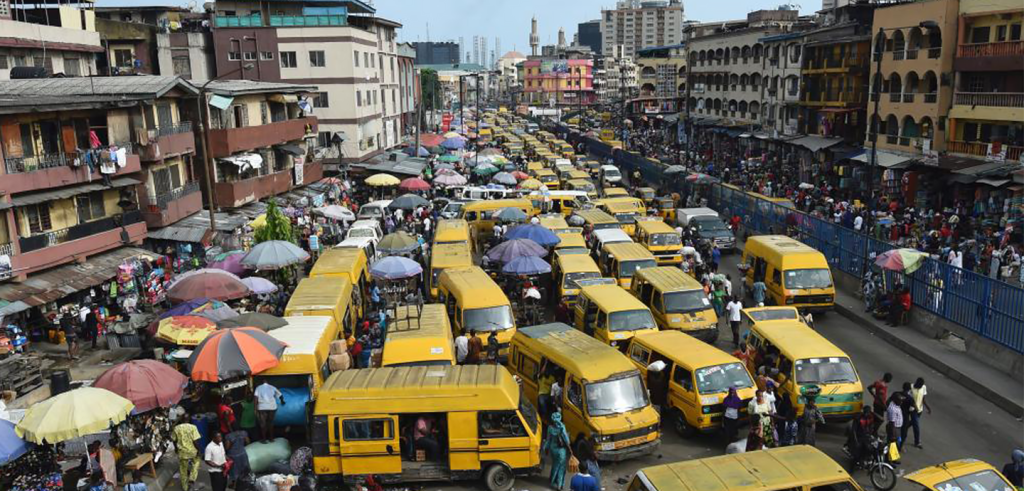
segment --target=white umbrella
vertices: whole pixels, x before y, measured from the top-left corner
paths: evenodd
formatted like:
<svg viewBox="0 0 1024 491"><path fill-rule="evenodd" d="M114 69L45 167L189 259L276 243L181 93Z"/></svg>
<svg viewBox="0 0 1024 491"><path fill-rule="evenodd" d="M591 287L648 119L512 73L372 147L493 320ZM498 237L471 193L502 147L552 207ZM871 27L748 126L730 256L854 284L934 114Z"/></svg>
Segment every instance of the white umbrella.
<svg viewBox="0 0 1024 491"><path fill-rule="evenodd" d="M349 209L343 206L337 205L330 205L314 209L314 213L331 219L346 222L350 222L355 220L356 218L355 214Z"/></svg>

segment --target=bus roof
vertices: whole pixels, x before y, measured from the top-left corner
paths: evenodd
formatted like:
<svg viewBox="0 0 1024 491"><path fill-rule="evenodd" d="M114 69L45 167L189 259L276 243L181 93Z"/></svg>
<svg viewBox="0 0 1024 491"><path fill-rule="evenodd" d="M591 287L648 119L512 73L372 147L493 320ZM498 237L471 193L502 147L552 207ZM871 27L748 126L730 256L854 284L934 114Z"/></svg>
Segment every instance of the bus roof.
<svg viewBox="0 0 1024 491"><path fill-rule="evenodd" d="M454 295L463 297L459 299L463 309L509 305L509 301L505 293L490 277L484 270L477 266L445 269L439 280L439 285L449 285L448 290Z"/></svg>
<svg viewBox="0 0 1024 491"><path fill-rule="evenodd" d="M463 229L468 230L469 226L467 221L463 219L459 219L442 219L438 221L435 231L435 236L453 230L458 230Z"/></svg>
<svg viewBox="0 0 1024 491"><path fill-rule="evenodd" d="M295 308L303 310L335 309L342 301L350 298L352 290L352 283L345 277L313 277L300 280L289 300L285 311Z"/></svg>
<svg viewBox="0 0 1024 491"><path fill-rule="evenodd" d="M675 229L660 219L658 220L637 220L637 227L643 229L646 233L651 234L671 233L674 234L676 233Z"/></svg>
<svg viewBox="0 0 1024 491"><path fill-rule="evenodd" d="M561 233L556 235L560 239L560 243L556 245L556 249L564 248L577 247L586 248L586 242L584 237L579 233Z"/></svg>
<svg viewBox="0 0 1024 491"><path fill-rule="evenodd" d="M757 235L747 239L748 247L751 242L761 244L764 248L767 256L772 256L764 258L770 261L774 260L777 264L781 264L781 260L786 257L809 256L819 257L824 261L824 257L821 252L803 243L784 235Z"/></svg>
<svg viewBox="0 0 1024 491"><path fill-rule="evenodd" d="M386 366L403 363L402 355L396 360L395 350L389 348L397 348L405 354L415 356L421 360L453 360L452 333L446 308L443 304L426 304L418 314L414 306L399 307L396 319L388 327L382 358L382 366Z"/></svg>
<svg viewBox="0 0 1024 491"><path fill-rule="evenodd" d="M593 285L581 287L581 295L588 297L594 301L607 307L615 304L616 312L620 311L635 310L648 310L647 306L629 292L618 285L604 284L606 285Z"/></svg>
<svg viewBox="0 0 1024 491"><path fill-rule="evenodd" d="M536 340L527 344L543 347L543 355L563 367L581 375L591 381L597 381L622 373L635 371L635 366L618 350L563 323L551 323L520 328L515 335L530 340Z"/></svg>
<svg viewBox="0 0 1024 491"><path fill-rule="evenodd" d="M570 273L577 272L600 272L600 269L592 257L586 254L571 254L559 256L558 260L559 268L562 272Z"/></svg>
<svg viewBox="0 0 1024 491"><path fill-rule="evenodd" d="M600 243L606 243L610 241L619 242L632 243L633 241L631 237L624 231L620 228L607 228L609 229L596 230L592 232L596 240Z"/></svg>
<svg viewBox="0 0 1024 491"><path fill-rule="evenodd" d="M432 249L430 267L433 269L437 268L464 267L473 266L473 261L472 254L468 244L463 242L457 242L455 243L446 243L436 244Z"/></svg>
<svg viewBox="0 0 1024 491"><path fill-rule="evenodd" d="M837 463L821 451L811 446L799 445L692 460L654 466L642 469L638 472L637 477L650 483L653 489L679 491L721 491L796 488L828 480L850 479L848 473Z"/></svg>
<svg viewBox="0 0 1024 491"><path fill-rule="evenodd" d="M340 371L332 374L323 385L316 402L315 415L349 415L393 413L447 412L454 410L513 410L519 406L519 387L507 369L499 365L467 365L463 366L434 366L390 367Z"/></svg>
<svg viewBox="0 0 1024 491"><path fill-rule="evenodd" d="M561 229L568 228L569 226L565 219L563 215L559 214L557 215L553 215L543 216L539 217L539 221L541 226L548 229Z"/></svg>
<svg viewBox="0 0 1024 491"><path fill-rule="evenodd" d="M636 271L635 277L644 279L651 283L655 288L663 293L679 291L688 291L702 289L701 283L693 277L676 267L662 266L657 267L643 268Z"/></svg>
<svg viewBox="0 0 1024 491"><path fill-rule="evenodd" d="M996 469L988 463L975 459L963 459L955 460L920 469L905 475L904 477L913 482L929 488L936 488L937 485L949 480L987 470L995 471Z"/></svg>
<svg viewBox="0 0 1024 491"><path fill-rule="evenodd" d="M362 257L362 261L366 262L364 250L358 248L333 248L324 250L314 264L308 276L315 277L322 275L345 273L350 273L358 260Z"/></svg>
<svg viewBox="0 0 1024 491"><path fill-rule="evenodd" d="M634 341L655 349L661 354L668 357L677 363L681 363L690 367L699 368L730 363L741 363L738 359L713 346L677 330L667 330L640 334L634 337Z"/></svg>
<svg viewBox="0 0 1024 491"><path fill-rule="evenodd" d="M618 242L614 243L603 245L604 251L611 255L614 259L623 260L636 260L649 259L654 260L655 258L651 252L642 245L634 242Z"/></svg>
<svg viewBox="0 0 1024 491"><path fill-rule="evenodd" d="M298 355L313 354L321 343L323 334L330 330L332 318L325 316L290 316L283 319L289 324L284 327L268 331L269 335L287 345L281 359L285 360L289 355Z"/></svg>
<svg viewBox="0 0 1024 491"><path fill-rule="evenodd" d="M771 344L775 346L792 361L803 359L835 356L848 358L848 355L815 331L799 320L791 320L789 321L778 321L767 323L759 323L755 325L756 330L763 334Z"/></svg>
<svg viewBox="0 0 1024 491"><path fill-rule="evenodd" d="M589 210L578 210L573 213L584 219L584 220L596 223L618 223L618 221L612 216L602 210L596 209L591 209Z"/></svg>
<svg viewBox="0 0 1024 491"><path fill-rule="evenodd" d="M528 210L532 208L532 203L526 199L501 199L497 200L488 200L476 201L468 203L460 210L460 216L464 216L464 213L472 211L495 209L510 207L520 207Z"/></svg>

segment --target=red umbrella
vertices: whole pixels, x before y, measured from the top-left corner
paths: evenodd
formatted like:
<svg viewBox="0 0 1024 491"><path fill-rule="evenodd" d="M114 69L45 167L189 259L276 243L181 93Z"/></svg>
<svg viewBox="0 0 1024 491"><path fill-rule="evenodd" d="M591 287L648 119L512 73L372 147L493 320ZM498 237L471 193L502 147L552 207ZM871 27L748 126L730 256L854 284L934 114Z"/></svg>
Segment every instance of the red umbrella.
<svg viewBox="0 0 1024 491"><path fill-rule="evenodd" d="M521 171L512 171L511 175L520 181L527 179L531 178L530 177L529 175Z"/></svg>
<svg viewBox="0 0 1024 491"><path fill-rule="evenodd" d="M186 377L168 365L155 360L135 360L119 364L109 369L93 382L92 386L108 390L129 400L135 405L134 413L140 413L161 407L169 407L179 402L183 395L183 390L187 382Z"/></svg>
<svg viewBox="0 0 1024 491"><path fill-rule="evenodd" d="M250 292L237 276L224 272L219 273L209 272L202 272L177 281L167 291L168 298L173 302L182 302L201 297L218 300L225 300L246 297Z"/></svg>
<svg viewBox="0 0 1024 491"><path fill-rule="evenodd" d="M431 189L431 185L422 179L414 177L415 178L408 178L402 181L399 186L400 189L410 191L423 191Z"/></svg>
<svg viewBox="0 0 1024 491"><path fill-rule="evenodd" d="M426 133L420 135L420 144L425 147L432 147L440 145L445 139L443 136L435 134Z"/></svg>
<svg viewBox="0 0 1024 491"><path fill-rule="evenodd" d="M192 380L198 381L215 382L258 373L278 365L281 356L286 348L285 344L256 327L242 327L219 330L201 342L193 352L187 363Z"/></svg>

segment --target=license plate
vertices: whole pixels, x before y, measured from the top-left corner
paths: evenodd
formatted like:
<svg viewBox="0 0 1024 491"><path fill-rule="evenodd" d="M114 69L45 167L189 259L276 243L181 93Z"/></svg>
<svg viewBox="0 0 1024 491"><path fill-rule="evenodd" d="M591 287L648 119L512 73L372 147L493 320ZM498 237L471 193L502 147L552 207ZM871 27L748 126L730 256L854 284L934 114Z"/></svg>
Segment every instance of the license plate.
<svg viewBox="0 0 1024 491"><path fill-rule="evenodd" d="M648 437L646 436L641 436L617 442L614 443L615 448L629 447L641 444L646 442Z"/></svg>

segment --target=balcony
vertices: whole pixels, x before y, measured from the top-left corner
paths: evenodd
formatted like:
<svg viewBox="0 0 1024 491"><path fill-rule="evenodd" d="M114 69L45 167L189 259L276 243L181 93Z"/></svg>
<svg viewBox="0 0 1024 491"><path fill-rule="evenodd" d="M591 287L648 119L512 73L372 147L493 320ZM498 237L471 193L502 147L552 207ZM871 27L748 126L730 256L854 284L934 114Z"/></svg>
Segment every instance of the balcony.
<svg viewBox="0 0 1024 491"><path fill-rule="evenodd" d="M983 157L987 157L989 143L981 142L949 141L946 147L947 151L951 153L969 155ZM1004 145L1006 152L1006 161L1019 161L1024 147L1008 145Z"/></svg>
<svg viewBox="0 0 1024 491"><path fill-rule="evenodd" d="M927 93L923 95L924 101L924 102L929 104L936 103L938 94L936 93Z"/></svg>
<svg viewBox="0 0 1024 491"><path fill-rule="evenodd" d="M255 126L226 129L214 129L209 131L211 157L222 158L239 152L276 145L304 138L307 134L307 125L310 130L309 134L316 135L317 129L317 117L310 116L301 118Z"/></svg>
<svg viewBox="0 0 1024 491"><path fill-rule="evenodd" d="M956 92L954 96L954 104L959 105L996 107L1015 108L1024 108L1024 93L996 93Z"/></svg>
<svg viewBox="0 0 1024 491"><path fill-rule="evenodd" d="M219 208L235 208L268 197L277 195L289 191L293 186L293 177L292 170L288 169L253 178L228 182L218 182L214 184L215 194L215 205Z"/></svg>
<svg viewBox="0 0 1024 491"><path fill-rule="evenodd" d="M203 206L203 199L198 182L188 182L182 187L169 193L152 196L145 196L141 205L143 216L149 228L158 228L170 225L201 210Z"/></svg>
<svg viewBox="0 0 1024 491"><path fill-rule="evenodd" d="M88 165L73 166L77 154L63 153L61 154L50 154L32 157L9 157L4 159L4 168L6 173L0 181L0 193L13 194L24 192L84 183L99 179L100 175L95 170L90 173ZM135 152L132 145L127 145L128 152L125 167L119 168L113 176L121 176L139 172L141 168L140 157Z"/></svg>
<svg viewBox="0 0 1024 491"><path fill-rule="evenodd" d="M140 141L148 141L148 144L139 146L139 156L141 160L149 162L158 161L176 156L195 153L196 146L195 137L192 131L192 126L190 120L173 125L163 126L146 132L145 138L139 138Z"/></svg>
<svg viewBox="0 0 1024 491"><path fill-rule="evenodd" d="M889 102L892 103L900 103L902 100L902 94L898 92L892 92L894 93L890 93Z"/></svg>
<svg viewBox="0 0 1024 491"><path fill-rule="evenodd" d="M279 15L271 15L269 19L271 27L298 27L343 26L347 26L347 15L297 15L293 16Z"/></svg>
<svg viewBox="0 0 1024 491"><path fill-rule="evenodd" d="M915 98L915 94L913 93L904 93L902 98L902 102L905 103L913 103Z"/></svg>
<svg viewBox="0 0 1024 491"><path fill-rule="evenodd" d="M957 54L954 64L954 71L1017 71L1024 70L1024 41L1009 41L1004 42L958 45Z"/></svg>
<svg viewBox="0 0 1024 491"><path fill-rule="evenodd" d="M125 213L77 225L66 229L51 231L18 239L21 254L12 256L12 268L20 274L27 274L43 269L77 260L125 245L122 241L122 231L127 232L128 242L138 244L146 238L147 228L140 211L131 211Z"/></svg>
<svg viewBox="0 0 1024 491"><path fill-rule="evenodd" d="M263 26L261 14L255 13L251 15L242 17L238 16L225 16L219 15L215 17L215 27L261 27Z"/></svg>

